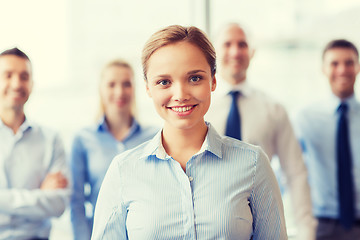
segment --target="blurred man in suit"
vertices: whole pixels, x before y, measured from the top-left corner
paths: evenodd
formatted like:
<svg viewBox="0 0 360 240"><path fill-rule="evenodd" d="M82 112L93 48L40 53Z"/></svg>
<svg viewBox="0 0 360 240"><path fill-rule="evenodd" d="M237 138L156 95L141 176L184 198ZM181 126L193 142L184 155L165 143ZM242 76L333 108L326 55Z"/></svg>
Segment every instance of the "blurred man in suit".
<svg viewBox="0 0 360 240"><path fill-rule="evenodd" d="M292 201L298 232L298 239L307 240L311 240L315 238L315 229L316 223L312 216L311 207L310 189L307 180L307 171L303 160L300 146L296 138L285 109L282 105L276 102L262 92L254 88L248 83L247 72L250 62L254 54L254 49L244 28L240 25L236 23L230 23L223 27L217 37L216 42L219 69L218 84L218 88L215 92L209 111L207 114L206 119L211 122L220 133L232 137L257 145L261 146L268 155L270 159L275 155L279 157L281 168L285 174Z"/></svg>

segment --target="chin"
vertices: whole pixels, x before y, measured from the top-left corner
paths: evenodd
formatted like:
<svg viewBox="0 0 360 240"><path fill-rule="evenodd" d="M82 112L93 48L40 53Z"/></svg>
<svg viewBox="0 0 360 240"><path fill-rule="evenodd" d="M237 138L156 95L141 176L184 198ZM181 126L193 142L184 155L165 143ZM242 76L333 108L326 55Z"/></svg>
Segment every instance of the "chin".
<svg viewBox="0 0 360 240"><path fill-rule="evenodd" d="M195 121L197 120L192 119L188 119L186 120L182 120L174 122L170 125L180 130L194 130L199 127L203 120Z"/></svg>
<svg viewBox="0 0 360 240"><path fill-rule="evenodd" d="M118 112L119 113L126 113L130 112L130 108L124 107L119 107L119 106L114 109L114 110Z"/></svg>

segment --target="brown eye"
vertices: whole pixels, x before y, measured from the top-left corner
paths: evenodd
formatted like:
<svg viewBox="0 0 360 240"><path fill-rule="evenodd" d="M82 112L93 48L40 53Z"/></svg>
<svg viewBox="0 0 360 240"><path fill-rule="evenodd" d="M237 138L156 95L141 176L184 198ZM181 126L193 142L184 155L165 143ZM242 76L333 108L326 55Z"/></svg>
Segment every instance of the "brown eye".
<svg viewBox="0 0 360 240"><path fill-rule="evenodd" d="M128 82L124 82L123 85L122 83L123 87L128 88L132 87L132 83L130 81L126 81Z"/></svg>
<svg viewBox="0 0 360 240"><path fill-rule="evenodd" d="M354 65L354 63L351 59L350 61L346 61L345 64L347 67L350 67Z"/></svg>
<svg viewBox="0 0 360 240"><path fill-rule="evenodd" d="M247 48L248 46L247 42L241 42L237 45L241 48Z"/></svg>
<svg viewBox="0 0 360 240"><path fill-rule="evenodd" d="M231 43L229 42L225 42L224 45L225 48L229 48L231 45Z"/></svg>
<svg viewBox="0 0 360 240"><path fill-rule="evenodd" d="M20 75L20 79L23 81L28 81L29 79L29 74L27 73L23 73Z"/></svg>

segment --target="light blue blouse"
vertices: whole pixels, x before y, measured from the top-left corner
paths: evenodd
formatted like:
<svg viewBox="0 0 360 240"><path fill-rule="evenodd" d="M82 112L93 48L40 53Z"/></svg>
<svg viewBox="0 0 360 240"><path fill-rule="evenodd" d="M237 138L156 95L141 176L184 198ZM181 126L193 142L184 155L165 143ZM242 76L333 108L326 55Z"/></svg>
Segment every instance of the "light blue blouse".
<svg viewBox="0 0 360 240"><path fill-rule="evenodd" d="M145 127L141 127L135 119L128 135L123 141L117 141L109 131L106 123L104 117L99 123L94 126L83 129L76 134L72 143L71 156L71 167L73 179L73 194L71 200L71 218L75 240L81 240L79 239L89 240L91 235L93 218L93 213L100 187L111 160L118 154L134 147L152 138L158 130L158 128Z"/></svg>
<svg viewBox="0 0 360 240"><path fill-rule="evenodd" d="M275 240L287 239L282 202L278 186L266 155L260 148L228 137L221 137L208 123L208 133L200 151L191 158L186 165L186 172L181 168L180 164L166 153L161 143L161 131L150 141L136 148L118 155L112 162L106 175L100 191L95 213L93 239L133 239L140 240L147 239L151 240L158 239L225 239L248 240L253 236L254 240L264 239Z"/></svg>

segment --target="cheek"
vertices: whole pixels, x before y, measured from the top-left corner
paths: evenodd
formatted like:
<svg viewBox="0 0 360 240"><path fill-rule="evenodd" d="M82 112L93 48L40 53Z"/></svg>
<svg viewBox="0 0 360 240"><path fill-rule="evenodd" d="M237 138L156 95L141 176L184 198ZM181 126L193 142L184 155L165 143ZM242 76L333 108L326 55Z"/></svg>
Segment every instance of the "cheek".
<svg viewBox="0 0 360 240"><path fill-rule="evenodd" d="M130 98L132 98L134 94L134 92L133 88L126 88L125 87L124 92L126 95L127 96Z"/></svg>
<svg viewBox="0 0 360 240"><path fill-rule="evenodd" d="M225 53L224 53L220 59L220 60L222 64L226 64L229 63L230 59L229 54Z"/></svg>
<svg viewBox="0 0 360 240"><path fill-rule="evenodd" d="M325 76L329 79L330 79L330 82L332 78L333 79L335 75L335 72L333 70L329 69L324 69L323 72Z"/></svg>
<svg viewBox="0 0 360 240"><path fill-rule="evenodd" d="M209 86L205 88L206 87L196 90L198 91L194 92L194 95L193 96L199 101L206 102L210 101L211 95L211 88L210 84Z"/></svg>
<svg viewBox="0 0 360 240"><path fill-rule="evenodd" d="M0 90L4 90L6 88L6 84L5 84L3 80L2 82L0 78Z"/></svg>
<svg viewBox="0 0 360 240"><path fill-rule="evenodd" d="M241 60L245 63L249 63L250 61L250 57L248 52L244 52L244 53L239 56L241 56Z"/></svg>
<svg viewBox="0 0 360 240"><path fill-rule="evenodd" d="M171 100L171 96L168 91L164 90L160 90L153 88L149 88L149 94L150 94L153 101L156 106L156 107L160 107L166 105Z"/></svg>
<svg viewBox="0 0 360 240"><path fill-rule="evenodd" d="M353 68L350 68L347 72L347 74L351 76L355 76L355 78L358 72L355 68L351 67Z"/></svg>
<svg viewBox="0 0 360 240"><path fill-rule="evenodd" d="M102 90L101 88L100 95L100 96L103 100L105 102L112 97L112 93L113 91L111 89L107 88L103 88Z"/></svg>
<svg viewBox="0 0 360 240"><path fill-rule="evenodd" d="M28 94L30 94L32 92L33 86L32 84L29 84L27 88Z"/></svg>
<svg viewBox="0 0 360 240"><path fill-rule="evenodd" d="M151 95L153 96L152 98L154 102L157 106L163 106L167 105L167 104L170 100L171 99L164 94L154 94L156 95Z"/></svg>

